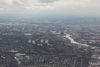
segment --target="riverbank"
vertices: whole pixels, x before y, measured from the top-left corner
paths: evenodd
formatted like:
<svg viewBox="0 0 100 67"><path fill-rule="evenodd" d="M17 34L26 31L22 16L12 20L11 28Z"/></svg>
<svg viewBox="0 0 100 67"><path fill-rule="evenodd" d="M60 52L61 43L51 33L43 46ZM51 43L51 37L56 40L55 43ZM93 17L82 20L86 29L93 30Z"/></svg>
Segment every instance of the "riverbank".
<svg viewBox="0 0 100 67"><path fill-rule="evenodd" d="M79 43L74 40L71 36L72 35L67 34L64 36L62 36L68 38L71 42L72 43L83 46L88 47L91 45L83 44Z"/></svg>

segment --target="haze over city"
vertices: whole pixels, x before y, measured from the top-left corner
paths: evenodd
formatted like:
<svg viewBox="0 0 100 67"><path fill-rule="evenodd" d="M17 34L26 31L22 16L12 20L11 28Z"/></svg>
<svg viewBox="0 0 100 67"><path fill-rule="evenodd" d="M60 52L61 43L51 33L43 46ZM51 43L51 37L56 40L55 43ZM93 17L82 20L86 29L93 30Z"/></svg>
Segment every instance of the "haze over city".
<svg viewBox="0 0 100 67"><path fill-rule="evenodd" d="M100 1L98 0L0 0L0 67L100 67Z"/></svg>
<svg viewBox="0 0 100 67"><path fill-rule="evenodd" d="M24 15L22 14L26 15L25 14L27 15L28 14L36 15L35 16L39 14L43 16L46 15L46 16L49 15L53 15L51 16L55 15L58 15L63 16L61 15L68 16L76 16L80 17L78 16L92 17L90 16L94 17L98 17L100 14L100 3L99 5L100 1L98 0L0 0L0 14L4 15L7 14L15 15L17 14L21 15L20 14Z"/></svg>

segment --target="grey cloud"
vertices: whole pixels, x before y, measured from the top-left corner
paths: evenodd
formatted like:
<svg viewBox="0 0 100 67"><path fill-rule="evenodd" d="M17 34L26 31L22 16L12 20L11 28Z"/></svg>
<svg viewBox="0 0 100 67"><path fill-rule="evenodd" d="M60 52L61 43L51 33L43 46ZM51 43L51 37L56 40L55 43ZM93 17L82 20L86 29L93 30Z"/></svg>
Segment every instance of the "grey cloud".
<svg viewBox="0 0 100 67"><path fill-rule="evenodd" d="M0 0L0 10L4 10L5 12L9 12L10 13L11 10L13 12L13 11L16 12L18 11L21 12L23 10L23 11L26 11L26 13L28 13L28 10L30 12L32 11L33 12L33 11L36 11L37 15L39 12L43 13L44 12L45 13L47 12L47 13L50 12L50 13L54 13L55 12L55 13L63 13L64 14L64 13L67 14L67 13L75 13L78 12L79 13L80 12L80 13L90 13L91 12L91 13L97 13L100 14L100 4L99 3L100 1L97 0ZM43 11L43 12L40 11ZM15 11L15 10L17 10ZM23 13L23 12L22 13Z"/></svg>
<svg viewBox="0 0 100 67"><path fill-rule="evenodd" d="M55 1L60 1L58 0L37 0L41 3L53 3Z"/></svg>
<svg viewBox="0 0 100 67"><path fill-rule="evenodd" d="M25 2L28 0L22 1L24 0L13 0L13 5L20 5L25 4L23 5L27 4Z"/></svg>
<svg viewBox="0 0 100 67"><path fill-rule="evenodd" d="M13 1L13 4L15 5L19 5L21 4L17 1Z"/></svg>

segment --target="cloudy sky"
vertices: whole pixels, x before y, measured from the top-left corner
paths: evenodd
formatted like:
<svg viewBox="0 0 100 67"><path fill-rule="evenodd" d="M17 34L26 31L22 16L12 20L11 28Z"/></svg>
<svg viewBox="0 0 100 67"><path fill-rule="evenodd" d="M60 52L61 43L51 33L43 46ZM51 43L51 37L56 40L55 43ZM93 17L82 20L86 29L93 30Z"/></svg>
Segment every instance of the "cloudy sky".
<svg viewBox="0 0 100 67"><path fill-rule="evenodd" d="M68 15L85 15L92 16L90 15L95 16L93 15L98 16L100 15L100 0L0 0L0 14L53 14Z"/></svg>

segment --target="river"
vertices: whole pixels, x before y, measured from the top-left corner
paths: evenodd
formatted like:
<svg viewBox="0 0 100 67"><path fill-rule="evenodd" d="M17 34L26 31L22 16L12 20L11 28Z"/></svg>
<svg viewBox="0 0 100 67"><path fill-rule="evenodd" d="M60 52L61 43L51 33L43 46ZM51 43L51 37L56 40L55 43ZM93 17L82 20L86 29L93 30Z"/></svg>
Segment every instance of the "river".
<svg viewBox="0 0 100 67"><path fill-rule="evenodd" d="M62 36L68 38L71 42L72 43L79 45L86 46L84 47L88 47L90 46L86 44L82 44L75 41L71 36L72 35L67 34L64 36Z"/></svg>

